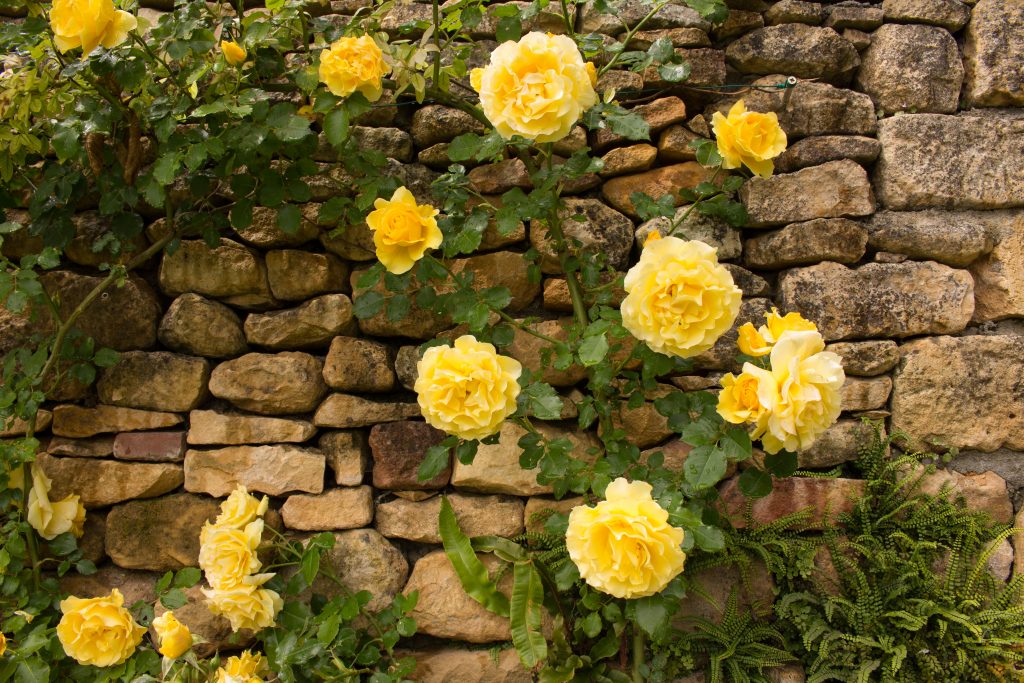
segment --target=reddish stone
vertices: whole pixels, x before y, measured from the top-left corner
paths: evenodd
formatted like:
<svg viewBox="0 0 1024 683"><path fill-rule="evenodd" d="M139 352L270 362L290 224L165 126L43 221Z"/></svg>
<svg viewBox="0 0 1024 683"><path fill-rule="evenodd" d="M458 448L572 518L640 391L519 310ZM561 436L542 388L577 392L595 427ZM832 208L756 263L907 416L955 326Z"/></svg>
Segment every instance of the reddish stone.
<svg viewBox="0 0 1024 683"><path fill-rule="evenodd" d="M780 518L810 508L811 516L807 523L812 528L822 528L826 521L835 522L839 515L852 511L856 499L863 495L865 483L861 480L839 478L835 479L823 479L794 477L774 480L774 489L768 496L752 501L752 519L758 525L768 524ZM721 507L736 528L746 528L745 510L749 499L739 490L738 477L726 481L720 490Z"/></svg>
<svg viewBox="0 0 1024 683"><path fill-rule="evenodd" d="M420 481L417 472L430 447L439 443L446 437L444 433L422 422L405 421L374 425L370 432L369 441L373 458L373 486L379 489L398 490L427 490L440 489L448 484L451 474L451 465L429 481Z"/></svg>
<svg viewBox="0 0 1024 683"><path fill-rule="evenodd" d="M186 444L186 431L171 431L169 432L146 432L120 433L115 437L113 445L113 456L118 459L157 462L178 462L183 460Z"/></svg>

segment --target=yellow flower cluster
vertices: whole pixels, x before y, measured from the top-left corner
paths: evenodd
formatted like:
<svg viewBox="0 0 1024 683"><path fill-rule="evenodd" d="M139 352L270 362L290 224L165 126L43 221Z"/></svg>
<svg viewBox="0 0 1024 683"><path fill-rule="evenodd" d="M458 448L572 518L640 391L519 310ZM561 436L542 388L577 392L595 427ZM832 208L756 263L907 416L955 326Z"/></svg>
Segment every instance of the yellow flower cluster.
<svg viewBox="0 0 1024 683"><path fill-rule="evenodd" d="M439 211L429 204L419 205L411 192L405 186L397 188L389 201L379 197L374 203L374 211L369 213L366 220L368 227L372 230L377 258L390 273L401 274L408 272L418 260L422 258L427 250L437 248L444 239L435 219Z"/></svg>
<svg viewBox="0 0 1024 683"><path fill-rule="evenodd" d="M840 390L845 380L841 359L837 354L824 351L824 340L813 324L794 312L782 317L775 309L767 316L769 324L758 331L741 334L741 345L758 351L755 355L768 355L770 361L768 369L746 362L739 377L730 373L723 376L717 411L728 423L753 425L752 438L760 438L765 451L774 454L784 449L794 452L806 449L838 419L841 408Z"/></svg>
<svg viewBox="0 0 1024 683"><path fill-rule="evenodd" d="M52 482L38 466L30 465L32 484L29 494L26 519L43 539L52 540L62 533L71 532L76 538L83 535L86 512L77 495L72 494L59 501L50 501L49 494ZM9 488L22 490L24 483L24 467L20 467L9 473Z"/></svg>
<svg viewBox="0 0 1024 683"><path fill-rule="evenodd" d="M213 524L207 523L201 531L199 563L211 588L203 590L210 611L228 619L234 631L245 629L259 630L273 626L283 603L277 592L261 587L273 577L272 573L257 574L262 565L257 555L264 525L262 517L268 506L268 498L259 500L249 494L244 486L240 486L221 504L221 513Z"/></svg>
<svg viewBox="0 0 1024 683"><path fill-rule="evenodd" d="M339 97L346 97L357 91L361 93L371 102L377 101L383 93L382 80L391 70L390 66L385 62L382 50L370 36L364 35L357 37L342 37L320 53L319 78L327 87L330 92Z"/></svg>
<svg viewBox="0 0 1024 683"><path fill-rule="evenodd" d="M785 151L788 141L785 133L780 126L776 113L748 112L742 99L734 104L726 117L719 112L715 112L712 118L712 127L716 136L718 150L723 159L722 168L733 169L746 165L756 175L767 178L772 175L774 168L773 159Z"/></svg>
<svg viewBox="0 0 1024 683"><path fill-rule="evenodd" d="M517 135L538 142L554 142L568 135L584 111L597 104L595 67L590 63L584 63L576 43L567 36L530 32L517 42L507 41L495 49L487 66L473 70L470 75L473 88L479 93L483 112L499 134L507 139Z"/></svg>
<svg viewBox="0 0 1024 683"><path fill-rule="evenodd" d="M470 335L464 335L456 339L453 346L436 346L427 350L418 364L418 377L414 386L422 413L428 423L437 428L465 439L481 439L497 432L504 419L516 411L516 400L520 391L518 379L522 371L522 365L514 359L498 354L492 344L480 342Z"/></svg>
<svg viewBox="0 0 1024 683"><path fill-rule="evenodd" d="M748 322L738 328L738 345L741 352L749 356L760 357L768 354L785 331L817 331L816 325L812 322L805 319L797 312L791 312L783 316L779 315L778 308L773 308L771 312L766 315L766 324L755 329L753 324Z"/></svg>
<svg viewBox="0 0 1024 683"><path fill-rule="evenodd" d="M619 598L636 598L653 595L661 591L683 570L686 556L681 547L685 531L668 523L668 514L652 497L652 487L649 483L618 478L606 487L605 500L592 507L576 506L569 515L566 544L571 559L578 567L581 578L596 589Z"/></svg>
<svg viewBox="0 0 1024 683"><path fill-rule="evenodd" d="M85 599L72 596L60 602L60 607L63 616L57 626L56 633L66 654L81 664L99 667L108 667L122 663L131 656L141 641L146 629L135 622L130 612L124 608L124 596L115 587L108 596Z"/></svg>
<svg viewBox="0 0 1024 683"><path fill-rule="evenodd" d="M83 59L99 46L111 49L127 39L129 32L137 28L137 18L128 12L115 9L112 0L54 0L50 15L50 25L53 32L55 45L63 53L81 46Z"/></svg>
<svg viewBox="0 0 1024 683"><path fill-rule="evenodd" d="M687 241L671 236L663 238L653 232L645 246L638 263L629 270L623 283L627 294L620 307L623 325L629 332L658 352L688 358L708 350L732 325L739 312L742 295L728 270L717 262L717 250L699 241Z"/></svg>
<svg viewBox="0 0 1024 683"><path fill-rule="evenodd" d="M172 611L168 611L152 620L152 625L157 635L159 642L158 652L168 658L174 659L182 655L192 647L192 636L188 627L180 622L174 615Z"/></svg>
<svg viewBox="0 0 1024 683"><path fill-rule="evenodd" d="M232 656L216 671L214 683L264 683L260 676L270 671L263 655L246 650L239 656Z"/></svg>

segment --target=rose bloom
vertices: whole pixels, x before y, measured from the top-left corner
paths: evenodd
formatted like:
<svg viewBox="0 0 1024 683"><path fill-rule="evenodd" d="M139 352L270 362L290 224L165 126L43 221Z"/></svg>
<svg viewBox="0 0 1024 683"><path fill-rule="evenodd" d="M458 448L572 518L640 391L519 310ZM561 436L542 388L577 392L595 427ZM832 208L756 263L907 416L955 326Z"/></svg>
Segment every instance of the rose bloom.
<svg viewBox="0 0 1024 683"><path fill-rule="evenodd" d="M262 517L267 511L269 504L269 499L265 496L260 500L248 493L245 486L240 485L220 504L220 513L215 521L214 526L236 529L242 529L258 517Z"/></svg>
<svg viewBox="0 0 1024 683"><path fill-rule="evenodd" d="M81 537L84 531L86 512L77 495L70 495L58 502L50 502L48 495L51 484L50 479L45 475L40 467L33 465L31 469L33 484L28 497L27 520L43 539L52 540L62 533L70 532L76 537Z"/></svg>
<svg viewBox="0 0 1024 683"><path fill-rule="evenodd" d="M239 43L223 39L220 43L220 48L226 62L232 66L238 66L244 63L247 57L247 52Z"/></svg>
<svg viewBox="0 0 1024 683"><path fill-rule="evenodd" d="M747 355L758 357L766 355L770 352L773 345L786 331L817 331L816 325L802 317L799 312L790 312L784 316L780 316L777 308L773 307L771 312L765 314L766 324L755 330L753 323L746 323L738 328L738 345L741 352Z"/></svg>
<svg viewBox="0 0 1024 683"><path fill-rule="evenodd" d="M418 363L418 377L414 386L422 413L428 423L437 428L465 439L482 439L498 431L502 422L517 409L516 400L520 391L518 379L522 371L522 365L514 359L498 354L493 345L477 341L472 335L465 335L456 339L453 346L438 346L428 349Z"/></svg>
<svg viewBox="0 0 1024 683"><path fill-rule="evenodd" d="M517 135L538 142L554 142L568 135L583 113L599 101L595 91L596 73L593 64L584 62L575 42L567 36L530 32L517 42L508 41L495 48L487 67L471 71L471 84L479 94L483 112L498 133L507 139Z"/></svg>
<svg viewBox="0 0 1024 683"><path fill-rule="evenodd" d="M269 669L262 655L246 650L239 656L231 656L217 671L214 683L263 683L260 675L267 673Z"/></svg>
<svg viewBox="0 0 1024 683"><path fill-rule="evenodd" d="M159 640L158 652L169 659L174 659L186 653L192 647L192 636L188 627L177 620L172 611L168 611L153 619L152 623Z"/></svg>
<svg viewBox="0 0 1024 683"><path fill-rule="evenodd" d="M70 596L59 604L63 615L56 628L57 635L66 654L81 664L102 667L113 666L122 663L131 656L141 641L146 629L135 622L130 612L123 607L124 599L119 590L114 588L108 596L85 599Z"/></svg>
<svg viewBox="0 0 1024 683"><path fill-rule="evenodd" d="M722 167L726 169L735 169L745 165L754 173L764 178L770 177L774 169L773 159L781 154L787 148L787 136L780 126L776 113L747 112L742 98L734 104L727 117L718 112L713 113L712 126L717 142L718 150L723 159Z"/></svg>
<svg viewBox="0 0 1024 683"><path fill-rule="evenodd" d="M100 45L109 49L114 47L127 39L129 32L137 28L137 18L127 12L115 9L112 0L55 0L50 13L50 26L53 31L56 47L63 53L81 46L83 53L83 59Z"/></svg>
<svg viewBox="0 0 1024 683"><path fill-rule="evenodd" d="M734 284L731 274L717 262L717 250L699 241L686 241L673 236L661 238L652 233L653 239L648 239L638 262L626 274L624 285L627 295L620 307L623 325L629 332L658 352L688 358L710 349L721 335L730 329L738 314L743 292Z"/></svg>
<svg viewBox="0 0 1024 683"><path fill-rule="evenodd" d="M569 515L566 543L569 555L587 584L600 591L621 598L636 598L653 595L664 589L683 569L686 557L680 546L684 539L684 531L668 524L668 513L651 497L652 485L641 481L631 482L619 477L607 487L604 500L593 507L576 506Z"/></svg>
<svg viewBox="0 0 1024 683"><path fill-rule="evenodd" d="M734 424L739 424L757 422L766 409L761 405L758 395L758 378L750 373L744 372L738 376L728 373L721 378L722 390L719 394L717 407L717 411L724 420Z"/></svg>
<svg viewBox="0 0 1024 683"><path fill-rule="evenodd" d="M240 585L249 575L258 571L261 566L256 550L260 542L264 524L262 519L256 519L241 530L210 525L203 526L200 541L199 566L204 572L208 583L215 588L229 588Z"/></svg>
<svg viewBox="0 0 1024 683"><path fill-rule="evenodd" d="M389 201L379 197L374 203L374 210L367 215L366 223L372 231L378 260L393 274L402 274L408 272L418 260L422 258L427 250L437 248L444 240L435 218L439 211L429 204L419 205L410 191L405 186L397 188Z"/></svg>
<svg viewBox="0 0 1024 683"><path fill-rule="evenodd" d="M7 649L7 640L5 634L2 632L0 632L0 656L6 653Z"/></svg>
<svg viewBox="0 0 1024 683"><path fill-rule="evenodd" d="M342 37L320 53L319 80L325 84L330 92L339 97L346 97L357 91L361 93L371 102L377 101L383 93L382 80L391 70L384 59L382 50L370 36L364 35L357 37Z"/></svg>
<svg viewBox="0 0 1024 683"><path fill-rule="evenodd" d="M211 612L224 617L230 622L232 630L236 632L242 629L250 629L256 631L274 626L276 616L283 606L283 602L278 593L261 587L274 574L263 574L246 577L244 582L236 586L222 589L214 588L210 590L202 589L207 601L207 605Z"/></svg>
<svg viewBox="0 0 1024 683"><path fill-rule="evenodd" d="M845 379L841 358L837 354L824 351L824 341L817 331L786 331L775 344L770 354L771 370L765 370L748 363L744 365L744 374L748 373L756 377L758 382L758 399L767 412L760 417L752 438L760 438L765 451L774 454L783 449L794 452L806 449L837 420L841 409L840 391Z"/></svg>

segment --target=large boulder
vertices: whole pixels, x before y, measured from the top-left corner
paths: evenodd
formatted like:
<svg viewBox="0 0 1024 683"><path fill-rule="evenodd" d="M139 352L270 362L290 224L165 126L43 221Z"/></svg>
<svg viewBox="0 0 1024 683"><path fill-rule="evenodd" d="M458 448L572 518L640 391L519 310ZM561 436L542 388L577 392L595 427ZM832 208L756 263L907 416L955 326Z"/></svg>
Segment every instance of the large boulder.
<svg viewBox="0 0 1024 683"><path fill-rule="evenodd" d="M210 371L210 364L206 359L160 351L154 352L133 351L122 354L116 364L103 372L97 385L98 396L103 403L117 406L164 411L189 411L205 399Z"/></svg>
<svg viewBox="0 0 1024 683"><path fill-rule="evenodd" d="M282 414L310 412L316 408L327 389L322 377L322 362L309 354L297 352L283 352L276 354L249 353L239 358L227 361L214 368L210 378L209 389L214 396L227 400L242 409L264 414Z"/></svg>
<svg viewBox="0 0 1024 683"><path fill-rule="evenodd" d="M874 213L875 205L871 186L864 168L852 160L839 160L804 169L793 173L776 175L769 178L754 177L742 186L739 197L746 207L749 217L749 227L766 227L822 218L866 216Z"/></svg>
<svg viewBox="0 0 1024 683"><path fill-rule="evenodd" d="M275 496L294 491L312 493L320 493L323 489L326 463L324 455L316 449L284 444L259 446L234 446L211 450L190 450L186 453L184 467L185 490L218 497L227 496L241 484L252 490Z"/></svg>
<svg viewBox="0 0 1024 683"><path fill-rule="evenodd" d="M1009 107L1024 105L1024 80L1021 76L1021 70L1024 63L1024 7L1021 3L1003 0L979 0L972 11L964 45L964 62L966 67L965 98L972 106Z"/></svg>
<svg viewBox="0 0 1024 683"><path fill-rule="evenodd" d="M164 464L134 463L86 458L57 458L44 453L37 456L37 463L52 481L51 500L59 500L71 494L79 495L81 503L87 508L99 508L130 500L155 497L174 490L182 484L184 477L181 464Z"/></svg>
<svg viewBox="0 0 1024 683"><path fill-rule="evenodd" d="M856 47L832 29L808 26L801 24L783 24L758 29L731 43L726 50L726 58L731 66L742 73L753 74L773 74L780 73L806 79L819 79L834 83L848 83L861 62Z"/></svg>
<svg viewBox="0 0 1024 683"><path fill-rule="evenodd" d="M119 566L130 569L143 569L161 572L195 566L198 562L200 532L203 524L215 518L219 511L218 503L212 499L185 493L181 493L150 500L132 501L114 507L107 516L105 540L106 554Z"/></svg>
<svg viewBox="0 0 1024 683"><path fill-rule="evenodd" d="M416 563L403 591L406 595L416 590L420 597L410 616L416 620L418 632L426 635L475 643L490 643L510 640L511 636L508 618L499 616L487 610L465 592L451 562L443 551L435 551L420 558ZM484 563L492 572L496 567L496 558L488 555L483 558Z"/></svg>
<svg viewBox="0 0 1024 683"><path fill-rule="evenodd" d="M89 305L75 323L75 328L94 339L98 346L105 346L120 351L152 348L156 341L157 324L160 314L160 307L154 292L145 281L134 275L129 275L122 286L109 286L100 297ZM89 276L61 270L44 273L39 279L49 296L58 300L61 318L66 319L104 278L97 276Z"/></svg>
<svg viewBox="0 0 1024 683"><path fill-rule="evenodd" d="M242 324L237 315L228 307L223 304L192 293L186 293L174 299L161 320L158 331L159 340L165 346L175 351L200 356L219 358L240 355L247 350Z"/></svg>

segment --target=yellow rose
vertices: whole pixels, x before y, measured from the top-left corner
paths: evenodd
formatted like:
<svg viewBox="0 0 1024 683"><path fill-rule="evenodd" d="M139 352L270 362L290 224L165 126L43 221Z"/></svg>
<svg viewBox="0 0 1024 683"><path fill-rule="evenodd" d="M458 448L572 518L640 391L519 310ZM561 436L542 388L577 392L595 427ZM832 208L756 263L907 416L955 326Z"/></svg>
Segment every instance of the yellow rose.
<svg viewBox="0 0 1024 683"><path fill-rule="evenodd" d="M367 215L366 223L372 231L378 260L393 274L407 273L427 250L437 248L442 242L443 236L434 217L440 212L431 205L418 205L412 193L405 186L397 188L389 201L379 197L374 203L374 210Z"/></svg>
<svg viewBox="0 0 1024 683"><path fill-rule="evenodd" d="M5 634L2 632L0 632L0 656L2 656L6 653L7 649L7 640Z"/></svg>
<svg viewBox="0 0 1024 683"><path fill-rule="evenodd" d="M61 602L60 607L63 615L55 630L66 654L81 664L102 667L113 666L122 663L131 656L141 641L146 629L136 623L128 610L123 607L124 598L116 587L108 596L86 599L71 596Z"/></svg>
<svg viewBox="0 0 1024 683"><path fill-rule="evenodd" d="M471 71L471 84L479 94L483 112L499 134L507 139L517 135L538 142L554 142L568 135L583 113L599 101L595 91L596 73L593 65L585 64L575 42L567 36L530 32L517 42L508 41L495 48L487 67Z"/></svg>
<svg viewBox="0 0 1024 683"><path fill-rule="evenodd" d="M722 418L733 424L739 424L758 421L764 410L759 400L758 391L759 384L757 377L745 371L737 377L730 373L725 374L720 381L723 388L718 397L717 411Z"/></svg>
<svg viewBox="0 0 1024 683"><path fill-rule="evenodd" d="M260 675L268 672L268 667L262 655L246 650L239 656L232 656L216 671L215 683L263 683Z"/></svg>
<svg viewBox="0 0 1024 683"><path fill-rule="evenodd" d="M230 588L242 584L247 577L260 569L261 564L256 552L260 542L264 524L262 519L257 519L242 529L235 529L210 525L203 526L200 541L199 566L204 572L208 583L215 588Z"/></svg>
<svg viewBox="0 0 1024 683"><path fill-rule="evenodd" d="M226 62L232 66L238 66L244 63L247 57L247 52L239 43L223 39L220 43L220 48Z"/></svg>
<svg viewBox="0 0 1024 683"><path fill-rule="evenodd" d="M770 352L773 345L786 331L817 331L817 326L813 322L806 320L799 312L792 312L780 317L778 309L773 307L771 312L765 314L766 324L757 329L750 323L746 323L738 329L738 345L741 352L747 355L758 357L766 355Z"/></svg>
<svg viewBox="0 0 1024 683"><path fill-rule="evenodd" d="M214 526L236 529L243 529L258 517L262 517L267 511L269 504L269 499L265 495L261 500L249 494L245 486L240 485L220 504L220 515L216 518Z"/></svg>
<svg viewBox="0 0 1024 683"><path fill-rule="evenodd" d="M435 346L426 351L417 366L418 376L414 386L422 413L428 423L437 428L465 439L481 439L498 431L503 420L516 411L516 400L520 390L518 379L522 370L521 364L514 359L497 354L494 345L480 342L470 335L464 335L455 340L454 346Z"/></svg>
<svg viewBox="0 0 1024 683"><path fill-rule="evenodd" d="M670 236L647 242L636 265L629 270L623 283L627 294L620 307L624 327L637 338L645 342L655 351L685 358L697 355L711 348L719 337L730 329L738 314L742 296L741 290L736 287L729 271L718 263L716 249L698 241L687 241Z"/></svg>
<svg viewBox="0 0 1024 683"><path fill-rule="evenodd" d="M686 557L680 546L684 539L684 531L668 524L668 514L651 496L652 487L646 482L632 482L620 477L608 485L604 500L593 507L576 506L569 515L566 543L570 558L577 565L581 577L593 588L619 598L636 598L653 595L664 589L683 569Z"/></svg>
<svg viewBox="0 0 1024 683"><path fill-rule="evenodd" d="M384 59L382 50L370 36L365 35L357 37L342 37L335 41L330 47L320 53L319 78L335 96L346 97L357 91L362 93L371 102L378 100L382 93L382 78L391 71Z"/></svg>
<svg viewBox="0 0 1024 683"><path fill-rule="evenodd" d="M780 126L776 113L747 112L742 98L734 104L727 117L716 111L712 118L712 125L717 142L718 150L723 159L722 167L726 169L738 168L744 165L757 175L766 178L772 175L774 168L773 159L783 152L787 145L787 136Z"/></svg>
<svg viewBox="0 0 1024 683"><path fill-rule="evenodd" d="M81 537L84 531L86 512L77 495L70 495L60 501L50 502L48 494L52 483L39 467L32 465L31 470L33 485L28 496L27 520L43 539L52 540L62 533L70 532L76 537Z"/></svg>
<svg viewBox="0 0 1024 683"><path fill-rule="evenodd" d="M230 622L232 630L236 632L242 629L250 629L256 631L274 626L276 616L283 606L283 602L278 593L260 586L271 578L273 574L263 574L247 577L244 583L228 588L220 589L202 590L207 599L207 605L212 613L225 617Z"/></svg>
<svg viewBox="0 0 1024 683"><path fill-rule="evenodd" d="M80 47L83 51L83 59L100 45L109 49L114 47L127 39L128 33L137 28L137 19L131 14L114 8L113 0L55 0L50 13L50 23L56 46L62 53Z"/></svg>
<svg viewBox="0 0 1024 683"><path fill-rule="evenodd" d="M823 351L825 343L818 331L785 331L770 352L771 370L766 370L749 363L744 365L744 374L750 374L757 378L759 403L767 410L760 417L752 438L760 438L765 451L774 454L783 449L794 452L806 449L837 420L841 409L840 391L845 379L841 359L837 354Z"/></svg>
<svg viewBox="0 0 1024 683"><path fill-rule="evenodd" d="M168 611L151 621L159 640L158 652L169 659L174 659L182 655L192 647L192 636L188 627L177 620L172 611Z"/></svg>

